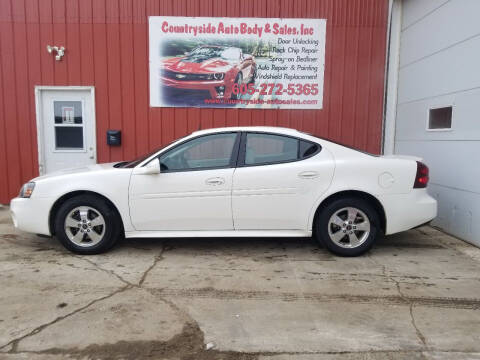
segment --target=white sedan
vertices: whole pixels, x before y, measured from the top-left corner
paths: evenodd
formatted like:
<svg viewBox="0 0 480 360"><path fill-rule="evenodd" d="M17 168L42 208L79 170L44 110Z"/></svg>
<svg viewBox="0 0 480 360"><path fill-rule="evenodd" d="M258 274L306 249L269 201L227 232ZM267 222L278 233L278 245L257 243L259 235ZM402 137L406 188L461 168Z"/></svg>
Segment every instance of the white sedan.
<svg viewBox="0 0 480 360"><path fill-rule="evenodd" d="M16 227L24 231L57 237L67 249L80 254L93 254L107 251L122 235L128 238L215 237L314 237L332 252L345 256L356 256L370 249L380 234L391 234L410 229L428 222L437 215L437 202L427 194L428 168L418 158L394 156L375 156L291 129L272 127L234 127L198 131L167 146L131 162L100 164L78 169L70 169L35 178L23 186L18 197L11 201L12 218Z"/></svg>

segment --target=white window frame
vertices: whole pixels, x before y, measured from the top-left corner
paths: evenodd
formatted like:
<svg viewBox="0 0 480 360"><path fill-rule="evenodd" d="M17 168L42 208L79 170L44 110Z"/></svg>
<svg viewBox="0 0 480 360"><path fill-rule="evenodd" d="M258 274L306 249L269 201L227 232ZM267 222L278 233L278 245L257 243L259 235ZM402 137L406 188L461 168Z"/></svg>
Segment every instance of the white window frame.
<svg viewBox="0 0 480 360"><path fill-rule="evenodd" d="M53 139L55 139L55 149L51 152L58 153L86 153L87 151L86 143L85 124L84 119L85 109L85 105L83 100L73 99L67 100L69 99L64 99L60 100L54 100L52 103L54 116L55 116L54 101L66 101L64 102L72 101L81 102L82 116L82 124L64 124L60 123L60 124L53 123ZM82 127L82 140L83 148L57 148L56 139L56 135L55 131L57 127Z"/></svg>

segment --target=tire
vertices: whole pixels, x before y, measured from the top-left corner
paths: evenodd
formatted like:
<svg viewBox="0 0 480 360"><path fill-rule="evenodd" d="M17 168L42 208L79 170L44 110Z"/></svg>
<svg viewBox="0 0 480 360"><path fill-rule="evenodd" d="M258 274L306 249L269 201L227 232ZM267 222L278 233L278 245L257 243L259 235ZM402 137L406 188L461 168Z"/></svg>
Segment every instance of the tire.
<svg viewBox="0 0 480 360"><path fill-rule="evenodd" d="M328 250L337 255L350 257L360 255L371 249L381 231L379 218L378 214L368 201L358 198L342 198L333 201L323 208L317 216L315 224L315 236Z"/></svg>
<svg viewBox="0 0 480 360"><path fill-rule="evenodd" d="M243 76L241 72L239 72L235 80L235 84L241 85L243 81ZM233 93L233 90L231 94L231 99L234 100L239 100L241 97L241 93L240 91L236 94Z"/></svg>
<svg viewBox="0 0 480 360"><path fill-rule="evenodd" d="M103 253L110 249L123 234L123 227L118 213L104 200L98 197L91 195L81 195L67 200L58 210L55 220L55 234L64 247L75 253L86 255Z"/></svg>

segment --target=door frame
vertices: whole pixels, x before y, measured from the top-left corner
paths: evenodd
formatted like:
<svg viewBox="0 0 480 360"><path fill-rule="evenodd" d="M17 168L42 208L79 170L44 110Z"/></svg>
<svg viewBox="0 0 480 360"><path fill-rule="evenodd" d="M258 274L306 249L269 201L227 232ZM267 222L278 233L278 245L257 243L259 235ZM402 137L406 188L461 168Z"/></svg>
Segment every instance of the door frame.
<svg viewBox="0 0 480 360"><path fill-rule="evenodd" d="M95 86L53 86L37 85L34 87L35 99L36 118L37 136L37 143L39 175L44 175L45 171L45 162L44 125L42 118L43 113L42 100L42 95L44 91L66 91L70 90L75 91L89 91L92 105L92 113L93 131L95 143L94 155L96 160L98 159L97 155L96 132L96 117L95 94Z"/></svg>

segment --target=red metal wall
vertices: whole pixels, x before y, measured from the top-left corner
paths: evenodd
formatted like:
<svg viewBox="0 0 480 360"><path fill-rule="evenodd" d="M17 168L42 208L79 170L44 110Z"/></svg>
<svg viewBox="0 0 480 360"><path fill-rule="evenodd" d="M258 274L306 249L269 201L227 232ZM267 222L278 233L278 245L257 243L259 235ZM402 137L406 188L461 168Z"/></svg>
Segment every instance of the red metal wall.
<svg viewBox="0 0 480 360"><path fill-rule="evenodd" d="M102 162L130 159L162 144L200 128L242 125L271 125L291 127L340 141L374 153L380 152L381 141L388 0L0 0L0 203L7 203L18 191L21 184L38 174L38 162L34 85L95 85L96 95L97 143L98 162ZM327 26L324 105L323 110L257 110L235 109L149 108L148 59L148 18L152 15L179 16L304 18L327 18ZM122 129L122 147L109 148L105 142L105 133L108 128ZM67 50L65 57L58 63L45 49L47 44L65 46Z"/></svg>

